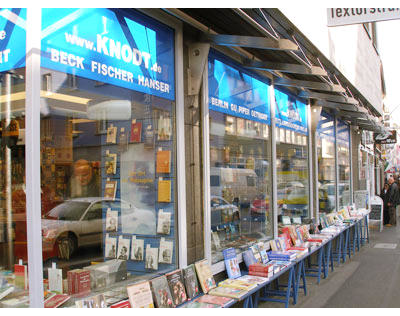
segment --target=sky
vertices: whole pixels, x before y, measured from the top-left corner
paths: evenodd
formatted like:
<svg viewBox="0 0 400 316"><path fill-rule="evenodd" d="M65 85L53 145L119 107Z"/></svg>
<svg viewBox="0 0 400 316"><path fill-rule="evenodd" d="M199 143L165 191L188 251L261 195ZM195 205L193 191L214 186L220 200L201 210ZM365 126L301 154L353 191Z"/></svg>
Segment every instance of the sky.
<svg viewBox="0 0 400 316"><path fill-rule="evenodd" d="M386 97L384 102L389 108L393 112L391 116L392 120L396 122L400 122L400 78L399 74L400 70L400 43L399 39L400 27L400 20L387 21L377 22L377 29L378 49L383 65L386 89Z"/></svg>

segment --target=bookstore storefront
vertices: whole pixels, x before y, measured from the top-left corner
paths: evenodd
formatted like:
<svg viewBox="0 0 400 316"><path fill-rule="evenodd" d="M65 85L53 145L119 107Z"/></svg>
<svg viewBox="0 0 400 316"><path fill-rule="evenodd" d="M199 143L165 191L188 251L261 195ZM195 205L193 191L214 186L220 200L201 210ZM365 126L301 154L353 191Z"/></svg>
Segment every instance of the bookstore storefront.
<svg viewBox="0 0 400 316"><path fill-rule="evenodd" d="M29 303L28 280L33 279L29 290L47 295L48 291L77 295L109 291L105 297L108 302L120 300L121 290L114 284L126 285L144 276L148 278L177 269L180 260L177 181L178 147L176 117L177 113L176 56L176 28L134 10L104 9L42 9L40 23L29 9L2 9L0 20L1 155L0 262L1 297L0 306L5 307L38 306L38 301ZM26 39L36 34L26 34L26 25L41 25L40 40L40 68L25 55L25 51L36 53L33 46L26 48ZM35 104L31 97L33 77L39 78L36 107L41 130L27 125L36 116L28 108ZM42 273L34 277L35 266L41 266ZM36 196L40 197L38 209L34 205ZM35 151L40 161L31 161ZM40 239L31 237L40 230ZM76 305L71 300L62 306ZM29 179L24 174L34 174ZM25 76L32 72L34 77Z"/></svg>
<svg viewBox="0 0 400 316"><path fill-rule="evenodd" d="M301 224L313 216L310 209L309 162L309 107L306 101L295 97L288 90L271 86L268 78L249 71L229 57L215 50L210 50L207 69L208 103L203 105L208 114L209 132L205 142L209 142L210 208L210 238L205 240L206 244L210 242L211 260L215 272L223 270L223 249L234 247L238 256L250 246L263 246L276 236L278 225ZM276 196L274 202L273 195L274 189Z"/></svg>

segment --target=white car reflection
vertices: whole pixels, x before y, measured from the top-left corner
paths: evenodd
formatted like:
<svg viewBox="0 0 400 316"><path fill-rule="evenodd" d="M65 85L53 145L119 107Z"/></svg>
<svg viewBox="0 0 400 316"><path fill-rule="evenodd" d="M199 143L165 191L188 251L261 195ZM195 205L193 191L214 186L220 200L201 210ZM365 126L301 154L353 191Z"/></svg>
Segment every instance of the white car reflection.
<svg viewBox="0 0 400 316"><path fill-rule="evenodd" d="M108 208L115 210L121 210L120 221L128 222L131 229L139 234L152 234L155 230L155 220L153 212L139 209L130 203L118 199L113 200L102 198L92 197L90 198L79 198L68 200L49 211L42 219L43 252L50 252L57 248L58 256L65 259L69 259L72 254L80 247L87 246L101 246L103 241L103 232L105 229L105 213Z"/></svg>

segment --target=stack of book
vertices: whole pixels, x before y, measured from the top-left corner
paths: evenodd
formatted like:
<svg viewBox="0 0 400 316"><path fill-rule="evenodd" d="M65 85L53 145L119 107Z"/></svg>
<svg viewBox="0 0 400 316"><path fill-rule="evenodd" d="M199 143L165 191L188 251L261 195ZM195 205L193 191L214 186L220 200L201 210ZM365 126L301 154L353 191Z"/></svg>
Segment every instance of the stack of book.
<svg viewBox="0 0 400 316"><path fill-rule="evenodd" d="M296 253L287 251L269 251L268 254L268 256L270 260L289 261L293 261L296 259L297 255Z"/></svg>
<svg viewBox="0 0 400 316"><path fill-rule="evenodd" d="M261 277L270 278L273 276L274 272L273 268L273 264L270 263L270 262L267 264L263 264L259 263L253 264L249 266L249 275L252 276L257 276Z"/></svg>

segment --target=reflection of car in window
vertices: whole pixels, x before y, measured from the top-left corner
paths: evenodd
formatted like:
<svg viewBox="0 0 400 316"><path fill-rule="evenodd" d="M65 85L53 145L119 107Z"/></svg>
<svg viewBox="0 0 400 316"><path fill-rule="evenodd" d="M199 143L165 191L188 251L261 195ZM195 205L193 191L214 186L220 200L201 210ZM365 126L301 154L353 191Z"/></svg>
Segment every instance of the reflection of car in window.
<svg viewBox="0 0 400 316"><path fill-rule="evenodd" d="M128 214L130 220L135 219L133 225L143 225L148 211L144 210L140 210L131 204L117 199L113 200L92 197L94 198L79 198L68 200L49 211L42 219L43 250L45 259L52 256L56 253L58 257L68 259L79 247L90 246L94 246L101 247L103 240L103 228L106 220L105 215L106 209L118 210L122 209L127 210L123 213Z"/></svg>

